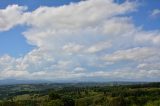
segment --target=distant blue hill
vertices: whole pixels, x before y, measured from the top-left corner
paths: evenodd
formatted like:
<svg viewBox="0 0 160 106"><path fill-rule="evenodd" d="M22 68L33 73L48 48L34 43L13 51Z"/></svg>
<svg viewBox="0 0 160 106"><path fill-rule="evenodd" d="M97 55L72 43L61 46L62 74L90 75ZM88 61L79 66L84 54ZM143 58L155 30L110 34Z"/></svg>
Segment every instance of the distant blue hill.
<svg viewBox="0 0 160 106"><path fill-rule="evenodd" d="M2 79L4 80L0 80L0 85L7 85L20 84L33 84L46 83L51 83L49 81L41 80L24 80L10 79Z"/></svg>
<svg viewBox="0 0 160 106"><path fill-rule="evenodd" d="M23 84L40 84L44 83L57 84L55 83L64 84L73 84L87 86L91 86L98 85L96 86L106 85L110 86L119 85L131 85L140 84L144 84L148 82L134 82L120 81L116 81L102 82L92 82L88 81L86 82L72 81L55 81L55 82L44 80L24 80L10 79L2 79L4 80L0 80L0 85L8 85Z"/></svg>

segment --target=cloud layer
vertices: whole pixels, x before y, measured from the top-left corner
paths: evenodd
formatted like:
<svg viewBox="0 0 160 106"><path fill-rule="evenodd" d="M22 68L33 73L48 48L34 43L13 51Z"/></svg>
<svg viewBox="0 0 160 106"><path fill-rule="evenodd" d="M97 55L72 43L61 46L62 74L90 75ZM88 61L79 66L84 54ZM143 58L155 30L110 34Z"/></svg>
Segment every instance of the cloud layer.
<svg viewBox="0 0 160 106"><path fill-rule="evenodd" d="M0 10L0 31L8 31L16 25L24 25L28 27L22 34L27 40L28 44L36 46L34 49L22 57L16 58L6 55L0 57L0 78L16 78L57 80L91 80L89 79L95 80L101 78L104 80L151 80L159 80L160 74L159 60L160 56L159 52L160 52L160 31L146 31L141 28L141 26L135 26L132 19L133 18L127 14L137 11L137 4L134 2L126 2L119 5L111 0L89 0L87 1L82 1L78 3L71 3L71 4L58 7L40 7L33 11L27 11L27 8L23 6L12 5Z"/></svg>

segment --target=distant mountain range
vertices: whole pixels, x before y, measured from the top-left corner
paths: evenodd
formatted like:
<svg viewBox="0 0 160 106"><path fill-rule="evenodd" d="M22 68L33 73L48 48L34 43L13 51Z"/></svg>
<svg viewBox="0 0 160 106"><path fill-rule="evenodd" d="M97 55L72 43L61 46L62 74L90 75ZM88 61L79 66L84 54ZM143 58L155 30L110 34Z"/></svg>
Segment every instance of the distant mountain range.
<svg viewBox="0 0 160 106"><path fill-rule="evenodd" d="M0 85L7 85L20 84L33 84L46 83L51 83L49 81L41 80L24 80L10 79L2 79L4 80L0 80Z"/></svg>
<svg viewBox="0 0 160 106"><path fill-rule="evenodd" d="M51 83L49 84L54 83L59 83L64 84L62 83L68 84L66 83L71 84L82 85L86 85L90 86L99 85L97 86L104 85L111 86L118 85L131 85L140 84L144 84L148 82L134 82L120 81L116 81L102 82L83 82L73 81L69 82L68 80L68 82L62 81L58 81L54 82L45 80L24 80L10 79L2 79L4 80L0 80L0 85L7 85L22 84L36 84L47 83Z"/></svg>

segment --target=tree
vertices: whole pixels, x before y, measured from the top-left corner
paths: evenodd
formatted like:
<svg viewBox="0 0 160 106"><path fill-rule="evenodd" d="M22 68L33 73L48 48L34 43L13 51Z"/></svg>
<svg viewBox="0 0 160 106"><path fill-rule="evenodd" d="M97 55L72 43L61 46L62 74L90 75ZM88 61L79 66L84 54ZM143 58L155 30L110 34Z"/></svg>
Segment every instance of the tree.
<svg viewBox="0 0 160 106"><path fill-rule="evenodd" d="M49 99L51 100L60 99L60 95L52 91L52 92L49 93Z"/></svg>
<svg viewBox="0 0 160 106"><path fill-rule="evenodd" d="M71 97L67 96L66 96L62 98L62 100L64 104L64 106L75 106L75 102Z"/></svg>

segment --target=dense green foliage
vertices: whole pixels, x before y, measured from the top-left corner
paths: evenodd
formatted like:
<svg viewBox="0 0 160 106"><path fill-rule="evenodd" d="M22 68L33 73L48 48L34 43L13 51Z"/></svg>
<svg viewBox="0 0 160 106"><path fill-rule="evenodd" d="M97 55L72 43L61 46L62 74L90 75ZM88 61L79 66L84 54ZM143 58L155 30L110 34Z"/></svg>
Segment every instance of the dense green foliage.
<svg viewBox="0 0 160 106"><path fill-rule="evenodd" d="M12 85L0 86L0 106L160 106L160 83L154 83L127 85L120 85L118 84L110 86L106 84L103 83L99 84L82 83L76 84L69 84L65 83L67 84L48 84L26 85Z"/></svg>

